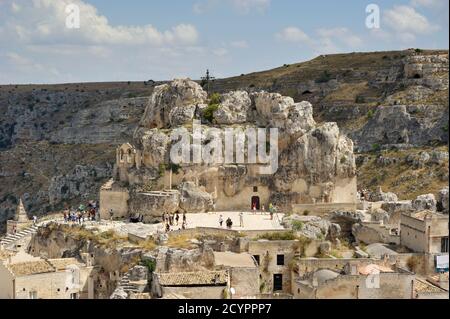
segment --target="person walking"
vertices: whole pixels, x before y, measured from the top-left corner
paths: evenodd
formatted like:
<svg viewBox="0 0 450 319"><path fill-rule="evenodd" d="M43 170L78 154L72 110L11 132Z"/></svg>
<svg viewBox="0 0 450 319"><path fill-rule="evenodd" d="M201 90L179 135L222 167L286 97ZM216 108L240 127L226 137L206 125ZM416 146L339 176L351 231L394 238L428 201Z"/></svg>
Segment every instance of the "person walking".
<svg viewBox="0 0 450 319"><path fill-rule="evenodd" d="M273 204L271 203L270 202L269 207L270 219L273 220L274 208Z"/></svg>
<svg viewBox="0 0 450 319"><path fill-rule="evenodd" d="M35 214L33 217L33 225L36 226L37 224L37 217Z"/></svg>
<svg viewBox="0 0 450 319"><path fill-rule="evenodd" d="M224 216L220 215L219 220L219 224L222 229L223 225L223 220L224 222L223 218L223 217Z"/></svg>
<svg viewBox="0 0 450 319"><path fill-rule="evenodd" d="M109 209L111 210L109 211L111 222L113 219L114 214L113 209Z"/></svg>
<svg viewBox="0 0 450 319"><path fill-rule="evenodd" d="M240 212L239 216L240 218L240 227L244 227L244 216L243 212Z"/></svg>
<svg viewBox="0 0 450 319"><path fill-rule="evenodd" d="M183 223L187 223L187 219L186 214L187 213L183 212Z"/></svg>
<svg viewBox="0 0 450 319"><path fill-rule="evenodd" d="M175 216L176 226L180 225L179 224L179 220L180 216L179 217L179 212L177 211Z"/></svg>

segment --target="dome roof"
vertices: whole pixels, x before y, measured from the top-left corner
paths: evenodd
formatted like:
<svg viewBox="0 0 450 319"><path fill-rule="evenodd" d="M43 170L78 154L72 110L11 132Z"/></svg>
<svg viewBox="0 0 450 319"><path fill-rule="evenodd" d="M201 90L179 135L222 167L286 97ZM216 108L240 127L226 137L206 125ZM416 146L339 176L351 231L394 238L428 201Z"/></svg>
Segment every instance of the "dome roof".
<svg viewBox="0 0 450 319"><path fill-rule="evenodd" d="M320 285L324 283L329 280L333 279L339 276L339 274L333 271L327 269L323 269L315 272L313 276L318 281L316 282Z"/></svg>

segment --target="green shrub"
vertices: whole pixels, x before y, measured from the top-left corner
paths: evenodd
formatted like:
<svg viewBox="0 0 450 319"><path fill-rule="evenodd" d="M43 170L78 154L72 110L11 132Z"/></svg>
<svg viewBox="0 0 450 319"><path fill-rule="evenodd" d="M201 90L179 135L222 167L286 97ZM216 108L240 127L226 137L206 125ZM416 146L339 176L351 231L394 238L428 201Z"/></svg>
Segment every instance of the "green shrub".
<svg viewBox="0 0 450 319"><path fill-rule="evenodd" d="M296 237L293 231L288 231L286 232L280 232L268 233L262 234L257 237L257 239L263 239L272 241L283 240L294 240L297 238Z"/></svg>
<svg viewBox="0 0 450 319"><path fill-rule="evenodd" d="M361 104L366 102L365 99L365 97L360 95L358 95L355 100L356 103Z"/></svg>
<svg viewBox="0 0 450 319"><path fill-rule="evenodd" d="M147 267L149 274L151 274L155 271L156 267L156 262L152 260L148 259L141 261L141 265ZM149 278L151 278L150 275Z"/></svg>
<svg viewBox="0 0 450 319"><path fill-rule="evenodd" d="M318 83L325 83L329 82L332 78L330 73L328 71L324 71L315 82Z"/></svg>
<svg viewBox="0 0 450 319"><path fill-rule="evenodd" d="M372 145L372 151L377 152L379 152L381 150L381 146L377 143L376 143Z"/></svg>
<svg viewBox="0 0 450 319"><path fill-rule="evenodd" d="M159 174L161 177L164 176L166 169L166 165L164 163L160 163L162 164L159 164Z"/></svg>
<svg viewBox="0 0 450 319"><path fill-rule="evenodd" d="M303 213L303 216L309 216L310 212L309 210L305 210Z"/></svg>
<svg viewBox="0 0 450 319"><path fill-rule="evenodd" d="M209 106L205 108L202 113L203 113L203 118L209 122L212 123L214 119L214 112L218 110L219 104L213 104L211 105L207 105Z"/></svg>
<svg viewBox="0 0 450 319"><path fill-rule="evenodd" d="M213 93L210 97L208 105L211 105L220 104L221 100L221 95L218 93Z"/></svg>
<svg viewBox="0 0 450 319"><path fill-rule="evenodd" d="M367 113L367 117L368 119L372 119L374 115L374 111L373 110L369 110Z"/></svg>
<svg viewBox="0 0 450 319"><path fill-rule="evenodd" d="M297 231L301 231L303 229L304 225L305 224L301 221L295 220L292 222L292 230Z"/></svg>

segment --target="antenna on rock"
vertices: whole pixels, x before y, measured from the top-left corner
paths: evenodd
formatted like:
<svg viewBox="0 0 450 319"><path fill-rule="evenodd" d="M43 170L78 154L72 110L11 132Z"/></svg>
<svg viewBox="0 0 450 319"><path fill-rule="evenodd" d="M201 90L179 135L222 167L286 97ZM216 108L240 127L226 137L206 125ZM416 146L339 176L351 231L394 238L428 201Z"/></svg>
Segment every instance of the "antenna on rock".
<svg viewBox="0 0 450 319"><path fill-rule="evenodd" d="M201 78L202 82L202 86L207 85L207 91L208 95L210 95L211 83L215 81L215 77L211 76L210 73L209 69L207 69L206 74L206 76L202 77Z"/></svg>

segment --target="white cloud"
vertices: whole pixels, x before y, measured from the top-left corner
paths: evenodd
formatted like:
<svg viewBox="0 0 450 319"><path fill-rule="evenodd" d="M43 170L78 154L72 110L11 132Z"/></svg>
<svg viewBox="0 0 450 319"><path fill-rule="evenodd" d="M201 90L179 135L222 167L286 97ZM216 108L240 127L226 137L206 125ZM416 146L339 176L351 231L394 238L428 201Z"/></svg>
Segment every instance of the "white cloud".
<svg viewBox="0 0 450 319"><path fill-rule="evenodd" d="M276 34L277 39L287 42L294 43L305 43L309 41L309 37L305 32L300 29L296 27L290 26L292 27L287 27L280 32Z"/></svg>
<svg viewBox="0 0 450 319"><path fill-rule="evenodd" d="M341 43L350 48L355 48L360 47L363 43L362 39L351 32L348 28L342 27L338 27L336 28L332 28L328 29L322 28L316 31L322 40L330 43L336 41Z"/></svg>
<svg viewBox="0 0 450 319"><path fill-rule="evenodd" d="M0 14L0 18L5 21L3 34L7 34L12 38L17 38L30 44L69 43L80 45L140 45L144 44L157 46L172 45L193 45L197 43L199 35L195 27L189 24L179 24L168 30L161 31L151 25L135 26L114 26L110 24L107 18L99 14L95 7L80 0L33 0L30 4L30 0L15 0L11 6L11 16L7 12ZM67 29L65 25L67 15L65 9L68 4L75 4L79 6L81 27L77 29Z"/></svg>
<svg viewBox="0 0 450 319"><path fill-rule="evenodd" d="M233 5L239 12L243 13L247 13L253 10L261 11L265 11L270 5L271 0L232 0Z"/></svg>
<svg viewBox="0 0 450 319"><path fill-rule="evenodd" d="M398 38L405 42L413 41L417 35L422 35L429 34L440 29L439 26L430 23L427 18L416 11L413 7L402 5L398 6L395 6L384 13L383 22Z"/></svg>
<svg viewBox="0 0 450 319"><path fill-rule="evenodd" d="M227 55L228 54L228 50L225 48L217 48L219 49L215 49L212 51L214 55L219 56L217 57L222 57Z"/></svg>
<svg viewBox="0 0 450 319"><path fill-rule="evenodd" d="M230 44L231 46L235 48L244 49L249 48L249 45L247 41L243 40L240 40L236 41L232 41Z"/></svg>
<svg viewBox="0 0 450 319"><path fill-rule="evenodd" d="M226 0L221 2L220 0L201 0L193 4L193 9L194 13L198 14L202 14L211 10L217 7L222 3L230 6L237 12L243 14L247 14L253 11L262 12L266 11L270 7L271 0Z"/></svg>
<svg viewBox="0 0 450 319"><path fill-rule="evenodd" d="M316 30L314 35L310 36L300 29L296 27L288 27L276 34L276 39L289 43L305 45L314 51L315 54L324 54L348 51L363 46L363 40L359 37L351 32L348 28L343 27L329 28L321 28Z"/></svg>
<svg viewBox="0 0 450 319"><path fill-rule="evenodd" d="M417 7L437 8L439 8L444 7L447 3L448 5L448 0L412 0L411 3L412 6Z"/></svg>

